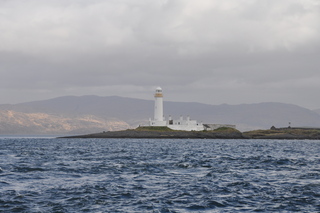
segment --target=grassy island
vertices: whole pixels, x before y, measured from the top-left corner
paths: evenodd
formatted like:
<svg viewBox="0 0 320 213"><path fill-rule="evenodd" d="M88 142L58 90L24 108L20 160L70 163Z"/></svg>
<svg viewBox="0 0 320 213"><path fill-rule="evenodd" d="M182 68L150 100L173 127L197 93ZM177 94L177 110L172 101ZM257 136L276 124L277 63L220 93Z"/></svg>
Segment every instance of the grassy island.
<svg viewBox="0 0 320 213"><path fill-rule="evenodd" d="M231 128L221 128L211 131L185 131L173 130L167 127L155 127L141 126L135 129L131 129L120 131L111 131L99 133L84 135L64 137L65 138L179 138L183 139L191 138L206 139L204 138L213 139L242 139L244 138L241 132L235 129Z"/></svg>
<svg viewBox="0 0 320 213"><path fill-rule="evenodd" d="M261 130L257 130L245 132L243 132L243 134L246 138L261 139L320 139L320 129L306 128L278 128L280 129Z"/></svg>
<svg viewBox="0 0 320 213"><path fill-rule="evenodd" d="M83 135L63 137L66 138L178 138L185 139L189 138L200 139L316 139L316 140L320 139L320 129L292 128L285 128L265 130L256 130L244 132L241 132L236 129L226 127L222 127L211 131L185 131L173 130L167 127L155 127L141 126L137 128L119 131L110 131L106 132Z"/></svg>

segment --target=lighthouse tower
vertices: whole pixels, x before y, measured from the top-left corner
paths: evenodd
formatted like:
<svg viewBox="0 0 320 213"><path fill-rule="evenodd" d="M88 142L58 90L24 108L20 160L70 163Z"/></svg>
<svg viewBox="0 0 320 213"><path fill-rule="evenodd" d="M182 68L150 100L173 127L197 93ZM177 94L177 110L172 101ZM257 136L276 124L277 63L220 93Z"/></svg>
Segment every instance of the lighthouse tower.
<svg viewBox="0 0 320 213"><path fill-rule="evenodd" d="M159 87L156 88L156 93L154 95L155 99L154 114L154 121L161 121L165 120L163 118L163 98L162 89Z"/></svg>
<svg viewBox="0 0 320 213"><path fill-rule="evenodd" d="M166 122L163 116L163 98L162 89L159 87L157 87L154 95L155 99L154 112L154 118L152 121L150 118L149 122L149 126L166 126Z"/></svg>
<svg viewBox="0 0 320 213"><path fill-rule="evenodd" d="M173 130L190 131L194 131L213 130L222 127L228 127L235 128L235 125L221 124L202 124L202 122L199 123L195 120L191 120L189 115L186 119L183 119L183 116L180 116L180 119L174 119L170 116L169 115L168 120L165 119L163 115L163 98L162 89L161 87L157 87L154 95L155 99L154 112L154 119L149 118L149 125L146 126L161 127L167 127Z"/></svg>
<svg viewBox="0 0 320 213"><path fill-rule="evenodd" d="M199 123L195 120L190 120L190 119L189 115L185 121L182 116L177 120L172 119L171 115L167 121L164 119L163 112L163 96L162 89L161 87L157 87L154 95L155 100L154 111L154 119L149 118L149 126L154 126L161 127L165 126L169 128L174 130L193 131L200 131L204 130L204 127L202 123Z"/></svg>

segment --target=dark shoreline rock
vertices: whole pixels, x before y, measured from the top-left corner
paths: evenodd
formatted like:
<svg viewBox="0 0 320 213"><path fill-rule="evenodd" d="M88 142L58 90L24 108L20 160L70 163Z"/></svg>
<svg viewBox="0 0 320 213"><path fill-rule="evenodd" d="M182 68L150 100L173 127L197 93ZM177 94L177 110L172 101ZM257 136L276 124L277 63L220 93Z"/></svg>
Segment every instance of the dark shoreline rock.
<svg viewBox="0 0 320 213"><path fill-rule="evenodd" d="M295 132L264 130L259 130L247 132L242 133L238 131L231 132L215 131L149 131L125 130L123 131L112 131L108 132L98 133L83 135L72 136L60 137L63 138L137 138L172 139L268 139L291 140L299 139L302 140L320 140L320 134L311 133L305 131Z"/></svg>
<svg viewBox="0 0 320 213"><path fill-rule="evenodd" d="M189 139L187 138L194 139L244 139L244 138L241 132L228 133L218 132L210 132L188 131L141 131L129 130L126 130L122 131L114 131L84 135L73 136L61 137L64 138L161 138L165 139L166 138L171 139L169 138L176 139Z"/></svg>

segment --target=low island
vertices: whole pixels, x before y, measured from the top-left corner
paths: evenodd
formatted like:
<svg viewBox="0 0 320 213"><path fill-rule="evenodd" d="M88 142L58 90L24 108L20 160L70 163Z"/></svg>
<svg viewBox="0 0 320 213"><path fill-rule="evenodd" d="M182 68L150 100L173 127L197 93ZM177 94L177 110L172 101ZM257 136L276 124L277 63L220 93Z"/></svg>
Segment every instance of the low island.
<svg viewBox="0 0 320 213"><path fill-rule="evenodd" d="M146 138L177 139L309 139L316 140L320 139L320 129L304 128L273 128L269 130L257 130L245 132L241 132L233 128L223 127L215 130L209 131L187 131L173 130L167 127L156 127L139 127L135 129L131 129L119 131L111 131L99 133L90 134L73 136L67 136L62 138Z"/></svg>

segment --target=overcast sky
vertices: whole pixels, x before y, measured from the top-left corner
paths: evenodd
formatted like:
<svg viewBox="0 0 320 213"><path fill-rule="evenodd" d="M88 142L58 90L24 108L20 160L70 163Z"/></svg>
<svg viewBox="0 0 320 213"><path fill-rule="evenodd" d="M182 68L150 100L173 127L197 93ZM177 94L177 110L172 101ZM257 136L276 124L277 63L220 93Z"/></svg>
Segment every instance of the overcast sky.
<svg viewBox="0 0 320 213"><path fill-rule="evenodd" d="M152 100L155 87L159 86L163 88L165 100L209 103L214 105L270 102L281 102L294 104L311 109L320 108L320 0L145 0L0 0L0 104L40 100L69 95L92 95L107 96L114 95Z"/></svg>

